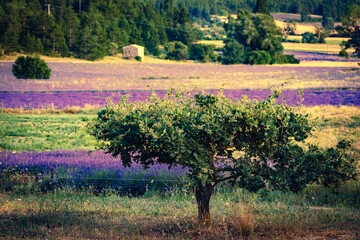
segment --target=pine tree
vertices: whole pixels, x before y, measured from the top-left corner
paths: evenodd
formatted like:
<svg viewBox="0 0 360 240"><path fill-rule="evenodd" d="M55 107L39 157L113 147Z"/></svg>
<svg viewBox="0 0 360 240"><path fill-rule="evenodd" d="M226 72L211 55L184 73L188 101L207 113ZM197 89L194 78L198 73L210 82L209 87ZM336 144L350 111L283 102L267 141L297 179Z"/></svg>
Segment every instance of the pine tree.
<svg viewBox="0 0 360 240"><path fill-rule="evenodd" d="M28 32L26 36L25 47L25 51L30 53L33 54L36 50L35 51L36 42L36 38L32 35L29 33Z"/></svg>
<svg viewBox="0 0 360 240"><path fill-rule="evenodd" d="M77 15L73 9L73 8L69 6L66 10L65 13L64 17L65 21L65 37L69 48L71 51L76 40L76 36L77 36L80 23L79 19L78 19Z"/></svg>
<svg viewBox="0 0 360 240"><path fill-rule="evenodd" d="M253 10L254 13L258 13L270 15L270 11L269 9L267 0L257 0L255 7Z"/></svg>

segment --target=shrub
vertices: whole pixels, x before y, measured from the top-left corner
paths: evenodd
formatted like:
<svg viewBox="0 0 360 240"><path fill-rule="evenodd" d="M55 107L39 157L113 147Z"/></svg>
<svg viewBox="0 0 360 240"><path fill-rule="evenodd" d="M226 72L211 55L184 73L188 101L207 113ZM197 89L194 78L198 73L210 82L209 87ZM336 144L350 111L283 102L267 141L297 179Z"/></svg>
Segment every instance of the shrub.
<svg viewBox="0 0 360 240"><path fill-rule="evenodd" d="M221 59L223 64L227 65L232 64L239 64L244 63L245 58L244 57L245 52L244 47L244 46L237 41L235 40L229 40L231 41L227 41L224 47L223 51L223 55Z"/></svg>
<svg viewBox="0 0 360 240"><path fill-rule="evenodd" d="M283 64L299 64L300 62L300 60L295 58L294 55L279 55L281 56L277 56L277 57L272 59L272 63Z"/></svg>
<svg viewBox="0 0 360 240"><path fill-rule="evenodd" d="M136 60L140 62L142 62L142 57L140 56L136 56L135 59Z"/></svg>
<svg viewBox="0 0 360 240"><path fill-rule="evenodd" d="M192 60L196 60L202 62L206 62L209 60L215 60L216 58L216 56L214 52L215 46L216 45L198 44L191 44L189 48L189 58Z"/></svg>
<svg viewBox="0 0 360 240"><path fill-rule="evenodd" d="M272 58L269 52L261 50L262 51L252 51L249 55L247 59L247 62L252 65L270 64L272 62Z"/></svg>
<svg viewBox="0 0 360 240"><path fill-rule="evenodd" d="M310 32L305 32L302 36L302 43L317 43L317 41L314 34Z"/></svg>
<svg viewBox="0 0 360 240"><path fill-rule="evenodd" d="M339 52L339 56L342 57L349 57L349 56L346 50L344 49L343 49Z"/></svg>
<svg viewBox="0 0 360 240"><path fill-rule="evenodd" d="M51 70L47 65L44 60L40 59L40 57L38 56L31 57L29 56L25 57L23 56L19 56L13 65L12 72L17 79L49 79L50 77Z"/></svg>
<svg viewBox="0 0 360 240"><path fill-rule="evenodd" d="M169 42L165 47L166 52L167 50L167 59L174 60L184 60L188 58L188 46L179 41Z"/></svg>

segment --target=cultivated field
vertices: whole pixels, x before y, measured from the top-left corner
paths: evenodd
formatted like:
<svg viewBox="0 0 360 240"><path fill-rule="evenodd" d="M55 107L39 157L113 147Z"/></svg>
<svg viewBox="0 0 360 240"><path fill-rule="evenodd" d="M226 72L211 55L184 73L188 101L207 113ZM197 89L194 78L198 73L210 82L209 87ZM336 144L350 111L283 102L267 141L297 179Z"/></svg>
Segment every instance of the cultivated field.
<svg viewBox="0 0 360 240"><path fill-rule="evenodd" d="M98 110L106 105L106 98L110 96L115 103L126 94L131 94L130 101L144 101L153 89L158 95L164 95L172 87L198 88L215 92L222 87L226 96L239 100L244 94L253 99L262 100L270 94L270 86L278 86L290 79L290 83L284 86L282 97L299 112L309 114L314 127L313 135L307 141L311 143L318 142L320 147L332 147L339 140L352 140L351 150L360 160L360 75L359 58L338 58L335 44L331 50L311 45L284 43L288 54L293 54L302 61L299 65L248 66L244 65L226 66L214 63L175 62L147 57L143 63L124 60L119 55L94 62L72 59L45 58L53 72L49 80L18 80L11 74L11 67L16 57L6 57L0 63L0 239L360 239L360 180L348 182L340 187L337 193L318 185L310 185L300 194L267 191L251 194L239 188L224 184L217 188L211 202L213 222L209 228L199 225L196 218L197 206L192 187L186 174L187 170L180 167L169 170L166 166L157 164L146 171L136 164L129 168L123 167L120 160L97 150L98 143L89 134L85 126L95 117ZM303 93L303 101L297 94L300 89Z"/></svg>

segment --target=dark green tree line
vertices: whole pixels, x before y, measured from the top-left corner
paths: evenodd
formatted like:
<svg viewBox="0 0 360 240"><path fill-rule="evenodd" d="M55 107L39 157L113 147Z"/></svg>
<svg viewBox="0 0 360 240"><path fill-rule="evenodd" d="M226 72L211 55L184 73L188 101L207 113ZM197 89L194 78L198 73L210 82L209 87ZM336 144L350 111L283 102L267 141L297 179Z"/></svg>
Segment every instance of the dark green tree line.
<svg viewBox="0 0 360 240"><path fill-rule="evenodd" d="M28 53L39 53L53 55L67 56L71 55L86 59L94 60L109 55L115 54L124 46L128 44L137 44L145 46L146 50L155 55L159 54L159 44L164 44L170 41L179 41L187 45L191 44L199 38L199 33L192 25L189 12L185 6L176 7L168 0L164 0L163 9L157 9L155 5L146 1L128 0L108 0L104 1L96 0L83 1L80 10L79 1L75 0L52 0L48 1L40 0L12 0L0 3L0 53L9 53L21 51ZM50 14L48 14L48 4L50 4Z"/></svg>

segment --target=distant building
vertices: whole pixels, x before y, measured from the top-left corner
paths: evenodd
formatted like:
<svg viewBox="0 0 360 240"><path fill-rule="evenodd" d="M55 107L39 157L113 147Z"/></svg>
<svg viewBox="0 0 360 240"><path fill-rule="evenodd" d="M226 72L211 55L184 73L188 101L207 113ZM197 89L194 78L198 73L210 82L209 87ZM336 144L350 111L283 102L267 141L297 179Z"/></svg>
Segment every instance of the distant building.
<svg viewBox="0 0 360 240"><path fill-rule="evenodd" d="M141 57L142 61L144 58L144 49L146 49L142 46L136 45L137 44L134 44L130 45L123 47L123 57L128 59L130 58Z"/></svg>

